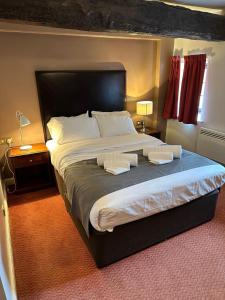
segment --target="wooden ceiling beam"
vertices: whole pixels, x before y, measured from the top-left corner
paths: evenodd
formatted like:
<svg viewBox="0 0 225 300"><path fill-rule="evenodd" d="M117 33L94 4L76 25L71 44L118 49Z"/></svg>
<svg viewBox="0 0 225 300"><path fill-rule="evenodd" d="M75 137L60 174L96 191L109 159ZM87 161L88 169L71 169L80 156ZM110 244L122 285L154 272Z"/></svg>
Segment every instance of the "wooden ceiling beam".
<svg viewBox="0 0 225 300"><path fill-rule="evenodd" d="M0 0L0 19L4 21L17 22L28 24L33 24L58 28L73 29L85 31L104 32L122 32L138 34L137 33L178 38L199 39L213 41L225 41L225 16L191 10L183 7L175 6L171 6L161 2L154 1L132 0L19 0Z"/></svg>

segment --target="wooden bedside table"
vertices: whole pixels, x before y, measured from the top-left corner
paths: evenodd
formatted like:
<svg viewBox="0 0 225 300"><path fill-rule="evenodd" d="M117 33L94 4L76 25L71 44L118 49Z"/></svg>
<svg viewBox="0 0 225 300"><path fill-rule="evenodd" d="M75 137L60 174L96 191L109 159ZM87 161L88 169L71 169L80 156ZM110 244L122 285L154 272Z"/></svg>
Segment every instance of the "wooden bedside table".
<svg viewBox="0 0 225 300"><path fill-rule="evenodd" d="M146 126L145 131L144 133L146 134L154 137L160 139L161 133L159 130L147 127ZM140 131L141 130L137 128L137 130L139 133L143 133Z"/></svg>
<svg viewBox="0 0 225 300"><path fill-rule="evenodd" d="M33 144L32 149L26 150L20 150L19 147L12 147L9 151L8 155L11 165L13 171L15 175L16 188L16 192L25 192L38 189L44 188L52 185L54 181L53 180L53 175L49 152L45 144L43 142L38 144Z"/></svg>

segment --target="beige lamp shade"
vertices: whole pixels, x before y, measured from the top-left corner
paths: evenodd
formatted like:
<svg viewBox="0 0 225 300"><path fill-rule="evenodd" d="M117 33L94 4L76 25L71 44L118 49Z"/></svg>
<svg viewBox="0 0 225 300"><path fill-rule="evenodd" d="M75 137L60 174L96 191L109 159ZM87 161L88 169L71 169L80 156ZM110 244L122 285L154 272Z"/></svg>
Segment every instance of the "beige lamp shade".
<svg viewBox="0 0 225 300"><path fill-rule="evenodd" d="M138 116L139 115L140 115L144 116L149 115L153 113L153 102L151 101L138 101L137 104L136 108Z"/></svg>

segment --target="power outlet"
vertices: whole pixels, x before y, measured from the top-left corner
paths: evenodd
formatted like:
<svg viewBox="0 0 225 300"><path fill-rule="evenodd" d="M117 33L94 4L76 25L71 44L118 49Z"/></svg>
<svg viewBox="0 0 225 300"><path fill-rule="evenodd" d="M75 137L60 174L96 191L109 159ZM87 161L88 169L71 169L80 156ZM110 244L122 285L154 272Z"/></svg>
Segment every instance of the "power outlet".
<svg viewBox="0 0 225 300"><path fill-rule="evenodd" d="M7 145L11 146L12 142L12 138L10 137L2 137L4 138L0 138L0 145Z"/></svg>
<svg viewBox="0 0 225 300"><path fill-rule="evenodd" d="M0 138L0 145L2 145L7 144L6 139L7 138Z"/></svg>

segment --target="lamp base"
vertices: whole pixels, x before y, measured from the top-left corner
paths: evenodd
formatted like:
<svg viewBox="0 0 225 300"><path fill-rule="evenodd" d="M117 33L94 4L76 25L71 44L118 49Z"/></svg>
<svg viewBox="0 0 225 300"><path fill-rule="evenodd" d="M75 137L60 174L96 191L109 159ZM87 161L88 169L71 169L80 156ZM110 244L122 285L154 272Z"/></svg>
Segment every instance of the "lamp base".
<svg viewBox="0 0 225 300"><path fill-rule="evenodd" d="M32 145L22 145L24 146L20 146L20 150L28 150L32 149Z"/></svg>
<svg viewBox="0 0 225 300"><path fill-rule="evenodd" d="M143 126L140 130L141 133L145 133L146 132L146 128L144 127Z"/></svg>
<svg viewBox="0 0 225 300"><path fill-rule="evenodd" d="M145 133L146 129L145 128L145 123L143 119L141 122L140 120L140 123L142 127L140 130L141 133Z"/></svg>

